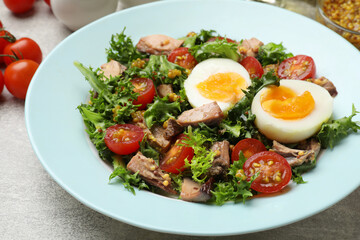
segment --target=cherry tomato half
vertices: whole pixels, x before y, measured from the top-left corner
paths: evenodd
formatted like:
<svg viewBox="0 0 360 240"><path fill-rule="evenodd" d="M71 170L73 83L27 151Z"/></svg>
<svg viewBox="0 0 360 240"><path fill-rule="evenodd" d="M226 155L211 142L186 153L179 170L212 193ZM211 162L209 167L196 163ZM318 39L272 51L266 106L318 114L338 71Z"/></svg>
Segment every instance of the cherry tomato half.
<svg viewBox="0 0 360 240"><path fill-rule="evenodd" d="M34 61L40 64L42 60L42 53L40 48L38 44L33 40L29 38L20 38L13 43L6 45L3 51L3 54L10 55L14 56L13 51L19 59L29 59ZM13 62L16 61L15 58L6 56L4 59L5 64L8 65Z"/></svg>
<svg viewBox="0 0 360 240"><path fill-rule="evenodd" d="M264 144L260 141L256 139L250 138L245 139L241 140L234 146L231 157L232 162L240 160L239 159L239 155L241 150L243 154L246 158L248 158L255 154L259 152L266 151L268 151L267 150Z"/></svg>
<svg viewBox="0 0 360 240"><path fill-rule="evenodd" d="M0 72L0 96L2 92L4 87L4 79L1 69Z"/></svg>
<svg viewBox="0 0 360 240"><path fill-rule="evenodd" d="M21 99L25 99L28 87L33 76L38 68L39 64L31 60L23 59L12 63L5 69L4 76L4 82L6 87L11 94L16 97Z"/></svg>
<svg viewBox="0 0 360 240"><path fill-rule="evenodd" d="M284 60L279 66L278 71L278 76L282 79L296 79L303 80L311 78L314 78L316 73L316 67L314 61L310 56L302 55L298 55Z"/></svg>
<svg viewBox="0 0 360 240"><path fill-rule="evenodd" d="M4 3L9 10L15 13L23 13L28 11L33 7L35 0L4 0Z"/></svg>
<svg viewBox="0 0 360 240"><path fill-rule="evenodd" d="M141 110L145 109L147 105L153 101L156 91L155 92L155 87L152 80L148 78L136 78L131 80L131 81L134 86L134 92L136 92L140 94L137 99L133 101L133 104L136 105L141 104L141 106L137 109Z"/></svg>
<svg viewBox="0 0 360 240"><path fill-rule="evenodd" d="M184 170L185 160L186 159L190 162L192 159L194 155L194 151L192 147L184 146L183 140L187 138L188 137L184 134L180 134L178 137L176 142L172 148L166 153L164 157L160 163L160 169L164 170L164 171L177 174Z"/></svg>
<svg viewBox="0 0 360 240"><path fill-rule="evenodd" d="M125 155L136 152L140 148L139 142L143 139L144 135L143 130L139 127L135 125L131 124L118 124L111 126L106 129L106 134L104 140L107 147L113 152L120 155Z"/></svg>
<svg viewBox="0 0 360 240"><path fill-rule="evenodd" d="M278 154L274 152L268 151L257 153L252 156L245 161L243 168L244 172L248 179L256 173L259 172L259 175L252 183L250 187L256 191L264 193L272 193L280 191L282 189L290 182L292 174L291 168L289 164L285 158Z"/></svg>
<svg viewBox="0 0 360 240"><path fill-rule="evenodd" d="M3 54L4 50L4 49L7 45L16 41L16 38L9 32L5 30L0 30L0 54ZM4 57L0 56L0 63L4 62Z"/></svg>
<svg viewBox="0 0 360 240"><path fill-rule="evenodd" d="M212 37L206 42L214 42L216 40L220 40L227 39L225 40L229 43L235 43L235 41L229 38L219 37Z"/></svg>
<svg viewBox="0 0 360 240"><path fill-rule="evenodd" d="M193 69L197 64L197 62L193 56L189 53L188 48L184 47L180 47L180 48L175 49L170 53L167 60L178 65L184 68L189 69Z"/></svg>
<svg viewBox="0 0 360 240"><path fill-rule="evenodd" d="M248 56L244 58L240 63L248 72L250 76L251 79L256 78L261 78L261 76L265 73L261 64L256 58L251 56Z"/></svg>

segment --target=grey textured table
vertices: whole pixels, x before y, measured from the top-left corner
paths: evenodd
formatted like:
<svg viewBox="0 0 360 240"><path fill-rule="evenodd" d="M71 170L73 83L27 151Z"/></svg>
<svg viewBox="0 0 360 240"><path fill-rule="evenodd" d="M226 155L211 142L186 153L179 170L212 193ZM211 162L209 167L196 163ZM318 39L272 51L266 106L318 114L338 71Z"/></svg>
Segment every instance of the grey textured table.
<svg viewBox="0 0 360 240"><path fill-rule="evenodd" d="M52 179L43 168L33 151L27 135L24 117L24 101L16 99L5 89L0 98L0 225L0 239L185 239L219 239L214 237L197 237L172 235L140 229L112 219L92 210L79 202L71 196L56 183ZM221 239L354 239L360 239L360 189L357 190L332 207L316 215L296 223L279 228L262 232L237 236L223 237ZM43 1L39 0L32 11L20 16L15 16L8 11L1 0L0 3L0 19L9 31L18 37L30 37L39 43L45 57L60 42L72 33L56 20L49 8ZM311 16L312 12L306 12ZM343 174L347 174L344 169Z"/></svg>

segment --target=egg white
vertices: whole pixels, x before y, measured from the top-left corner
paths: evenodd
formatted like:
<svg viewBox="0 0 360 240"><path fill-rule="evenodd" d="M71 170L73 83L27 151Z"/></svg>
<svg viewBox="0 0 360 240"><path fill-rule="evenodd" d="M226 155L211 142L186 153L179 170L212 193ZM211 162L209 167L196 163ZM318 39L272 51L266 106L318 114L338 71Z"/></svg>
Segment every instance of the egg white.
<svg viewBox="0 0 360 240"><path fill-rule="evenodd" d="M248 86L252 85L251 84L251 80L248 72L242 65L237 62L230 59L216 58L212 58L201 62L195 66L188 78L184 81L184 86L188 100L193 107L199 107L203 105L215 101L202 96L201 94L196 86L201 82L205 81L207 79L212 75L219 73L223 73L232 72L240 74L245 80ZM235 103L216 101L223 112L225 112L231 108Z"/></svg>
<svg viewBox="0 0 360 240"><path fill-rule="evenodd" d="M251 110L256 116L255 123L260 132L270 139L283 143L295 143L307 139L319 131L322 123L327 121L331 117L333 109L333 99L325 88L310 82L299 80L281 80L280 85L292 89L297 95L301 95L304 91L309 91L314 99L315 103L315 106L312 112L304 118L287 120L273 117L262 108L260 100L261 96L267 88L265 88L258 92L255 96L252 103Z"/></svg>

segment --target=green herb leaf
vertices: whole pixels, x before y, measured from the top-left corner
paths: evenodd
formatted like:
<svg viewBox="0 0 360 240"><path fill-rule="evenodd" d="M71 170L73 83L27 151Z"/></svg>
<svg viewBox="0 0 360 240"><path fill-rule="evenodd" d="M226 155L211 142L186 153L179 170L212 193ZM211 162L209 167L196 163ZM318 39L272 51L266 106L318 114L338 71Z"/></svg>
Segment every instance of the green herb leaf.
<svg viewBox="0 0 360 240"><path fill-rule="evenodd" d="M316 160L308 162L301 164L303 165L296 166L292 168L292 179L295 183L300 184L306 183L307 182L303 180L302 175L304 173L314 168L315 168L316 164Z"/></svg>
<svg viewBox="0 0 360 240"><path fill-rule="evenodd" d="M173 89L177 93L181 88L182 90L183 83L188 76L185 69L178 65L168 61L167 56L163 55L159 56L155 55L151 55L147 63L146 68L142 69L134 67L128 69L126 72L129 76L137 76L149 78L153 79L155 85L166 84L172 84ZM171 79L168 74L173 70L177 70L181 73L179 75Z"/></svg>
<svg viewBox="0 0 360 240"><path fill-rule="evenodd" d="M157 164L160 158L160 156L159 152L148 143L146 133L145 135L141 142L140 143L140 151L143 155L147 157L155 160Z"/></svg>
<svg viewBox="0 0 360 240"><path fill-rule="evenodd" d="M240 58L240 54L238 53L237 44L235 43L230 43L225 40L227 39L223 39L221 40L218 39L212 42L206 42L200 45L196 45L189 49L189 51L194 57L198 62L200 62L210 58L226 58L231 59L237 62Z"/></svg>
<svg viewBox="0 0 360 240"><path fill-rule="evenodd" d="M196 45L199 45L206 42L211 38L215 36L216 31L212 30L201 30L200 33L196 34L195 33L190 36L182 38L180 39L183 40L184 40L183 46L189 48L190 48Z"/></svg>
<svg viewBox="0 0 360 240"><path fill-rule="evenodd" d="M192 174L192 179L199 183L204 183L207 177L206 172L207 174L208 170L212 165L212 163L216 154L212 151L209 151L205 145L205 144L210 145L214 140L205 136L200 132L200 128L196 128L195 131L192 131L192 127L188 127L187 131L184 133L189 137L183 140L184 144L191 146L194 150L194 156L190 163L186 158L185 163L185 167L190 169Z"/></svg>
<svg viewBox="0 0 360 240"><path fill-rule="evenodd" d="M122 166L117 166L110 176L109 177L109 182L114 178L118 176L122 181L122 183L126 189L130 191L135 195L135 191L133 187L133 186L138 187L139 190L144 189L149 189L149 186L142 180L138 174L138 172L134 174L133 174L124 167Z"/></svg>
<svg viewBox="0 0 360 240"><path fill-rule="evenodd" d="M133 105L132 101L138 97L139 93L133 91L134 87L129 78L123 78L119 76L108 79L104 77L101 73L98 75L90 68L85 68L82 64L78 62L74 62L74 64L86 78L95 92L92 92L92 96L90 101L93 105L88 105L87 109L91 110L91 111L100 113L104 119L113 121L115 125L115 123L124 123L131 119L131 114L137 110L138 105Z"/></svg>
<svg viewBox="0 0 360 240"><path fill-rule="evenodd" d="M264 45L259 48L258 56L257 57L261 64L264 66L271 64L275 64L280 63L284 60L290 57L294 57L292 53L286 53L286 48L281 44L283 43L277 44L273 43L269 43L265 45Z"/></svg>
<svg viewBox="0 0 360 240"><path fill-rule="evenodd" d="M357 130L360 130L360 122L352 121L352 118L359 112L357 111L356 110L354 105L352 105L352 113L350 116L341 118L336 120L331 120L325 123L323 123L319 132L317 135L317 137L320 142L322 147L325 148L329 147L332 148L342 139L352 132L357 132Z"/></svg>
<svg viewBox="0 0 360 240"><path fill-rule="evenodd" d="M119 34L112 35L110 43L110 48L106 50L107 55L107 59L108 61L113 60L115 60L126 66L129 66L131 62L137 59L138 58L142 59L146 57L146 54L141 53L137 50L132 41L130 37L128 37L124 34L125 30L125 27L122 32Z"/></svg>
<svg viewBox="0 0 360 240"><path fill-rule="evenodd" d="M145 111L144 116L145 122L148 128L150 128L155 124L161 124L170 118L176 118L179 113L181 112L180 103L177 101L173 102L169 102L168 97L163 97L165 98L156 98L154 102L154 103L148 105L148 109Z"/></svg>

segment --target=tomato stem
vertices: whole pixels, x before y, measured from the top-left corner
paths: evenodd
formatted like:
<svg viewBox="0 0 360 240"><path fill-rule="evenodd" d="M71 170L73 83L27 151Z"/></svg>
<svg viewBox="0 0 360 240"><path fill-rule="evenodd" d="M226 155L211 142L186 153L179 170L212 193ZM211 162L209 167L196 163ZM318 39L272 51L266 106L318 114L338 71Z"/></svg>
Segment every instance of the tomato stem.
<svg viewBox="0 0 360 240"><path fill-rule="evenodd" d="M4 54L0 54L0 57L9 57L14 59L14 61L19 61L17 60L23 59L23 56L21 52L19 52L22 58L18 58L20 57L12 50L11 50L13 54L14 55Z"/></svg>
<svg viewBox="0 0 360 240"><path fill-rule="evenodd" d="M5 31L5 35L1 36L0 37L1 38L3 38L7 41L11 43L15 42L16 40L16 39L13 35L8 33L8 32ZM0 28L0 31L3 31L4 29L5 28Z"/></svg>

